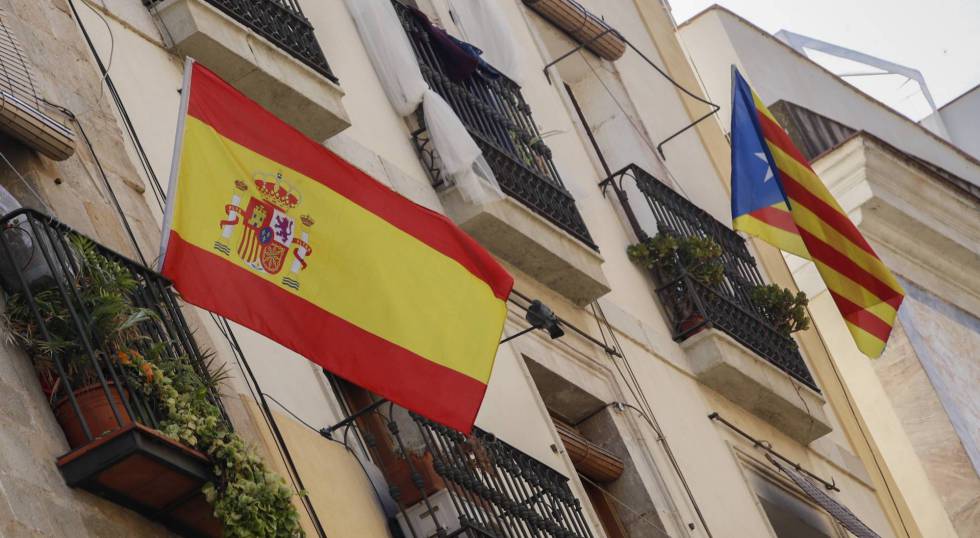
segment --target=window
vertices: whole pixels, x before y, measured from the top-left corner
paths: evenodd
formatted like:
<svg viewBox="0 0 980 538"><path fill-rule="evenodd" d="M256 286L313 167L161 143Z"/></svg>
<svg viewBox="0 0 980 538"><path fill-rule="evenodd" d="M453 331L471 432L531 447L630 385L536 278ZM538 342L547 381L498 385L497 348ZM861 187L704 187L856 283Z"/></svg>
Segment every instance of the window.
<svg viewBox="0 0 980 538"><path fill-rule="evenodd" d="M747 474L748 481L762 508L777 538L839 538L843 535L831 517L816 505L812 504L792 486L785 482L774 474L754 463L746 463L749 467Z"/></svg>

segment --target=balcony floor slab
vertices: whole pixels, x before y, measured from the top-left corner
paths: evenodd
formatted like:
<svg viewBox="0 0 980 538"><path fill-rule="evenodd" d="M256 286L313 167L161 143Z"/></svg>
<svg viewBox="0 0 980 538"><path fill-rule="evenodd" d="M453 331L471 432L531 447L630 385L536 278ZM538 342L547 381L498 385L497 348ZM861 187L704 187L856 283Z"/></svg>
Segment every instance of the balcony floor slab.
<svg viewBox="0 0 980 538"><path fill-rule="evenodd" d="M685 351L693 373L701 383L771 424L784 433L805 445L829 433L832 429L823 408L825 401L819 394L794 380L787 374L743 346L727 335L715 329L705 329L683 341L680 345Z"/></svg>
<svg viewBox="0 0 980 538"><path fill-rule="evenodd" d="M483 204L466 202L456 188L449 188L439 194L448 216L492 253L582 307L608 292L610 287L601 269L602 256L510 197Z"/></svg>
<svg viewBox="0 0 980 538"><path fill-rule="evenodd" d="M247 96L319 143L350 126L350 120L342 102L343 90L337 85L203 0L164 0L155 7L155 12L166 29L169 48L202 63Z"/></svg>

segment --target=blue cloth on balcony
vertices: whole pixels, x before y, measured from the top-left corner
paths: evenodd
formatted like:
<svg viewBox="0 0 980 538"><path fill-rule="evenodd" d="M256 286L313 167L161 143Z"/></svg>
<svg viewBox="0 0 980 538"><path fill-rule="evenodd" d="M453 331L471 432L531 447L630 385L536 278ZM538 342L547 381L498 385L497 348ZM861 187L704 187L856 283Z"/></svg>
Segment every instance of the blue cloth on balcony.
<svg viewBox="0 0 980 538"><path fill-rule="evenodd" d="M432 24L427 15L418 9L409 7L410 12L418 21L429 37L429 42L433 51L439 58L442 64L446 75L456 81L461 81L471 77L480 65L479 55L475 56L459 45L455 39L444 30Z"/></svg>
<svg viewBox="0 0 980 538"><path fill-rule="evenodd" d="M449 38L453 40L459 47L478 60L478 72L484 76L493 80L499 78L502 74L482 58L483 50L472 44L449 35Z"/></svg>

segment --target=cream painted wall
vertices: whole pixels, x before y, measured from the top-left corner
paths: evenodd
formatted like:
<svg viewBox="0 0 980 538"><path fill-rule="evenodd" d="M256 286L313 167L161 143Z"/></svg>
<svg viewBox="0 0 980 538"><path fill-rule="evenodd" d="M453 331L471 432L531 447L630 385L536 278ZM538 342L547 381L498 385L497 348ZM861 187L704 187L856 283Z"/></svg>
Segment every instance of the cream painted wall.
<svg viewBox="0 0 980 538"><path fill-rule="evenodd" d="M867 482L830 452L849 449L847 438L837 431L818 447L805 448L697 383L686 369L683 353L670 337L647 278L625 257L625 247L632 241L612 201L603 197L596 184L604 177L558 84L549 84L541 70L554 54L547 48L535 22L519 0L508 0L503 7L520 49L526 52L520 68L526 97L541 131L558 131L547 140L563 180L573 195L606 261L603 269L614 290L601 300L617 328L617 335L715 537L767 536L767 525L745 482L731 445L751 448L705 417L716 410L823 475L834 477L842 487L841 499L884 536L891 534ZM410 144L407 126L388 104L341 0L303 3L325 53L347 93L343 100L353 125L327 144L379 179L411 198L438 209L438 203ZM585 340L571 334L555 343L533 334L501 348L478 424L567 476L574 475L568 456L550 449L558 440L521 356L538 357L602 400L635 402L607 356ZM119 8L107 13L116 44L112 74L158 173L163 181L169 170L182 63L158 47L159 33L147 12L110 1ZM265 390L314 426L326 425L341 418L335 402L314 366L270 341L243 329L235 331ZM698 522L680 480L669 463L656 433L638 417L628 413L616 418L660 515L676 535L706 536L701 528L689 533L685 524ZM655 143L691 121L680 95L664 79L630 52L615 67L641 128ZM651 165L670 172L692 200L725 222L728 218L726 190L699 135L693 130L666 145L667 162L651 161ZM315 436L293 432L297 424L282 416L290 426L289 439L298 452L319 462L304 473L335 472L352 478L360 472L355 463ZM654 60L663 64L633 1L585 2L623 32ZM588 311L576 308L533 281L518 274L519 290L544 299L562 316L599 338L595 319ZM340 518L345 510L376 510L359 484L359 503L323 508ZM99 18L83 15L102 50L108 50L107 34L101 32ZM202 323L225 358L231 357L214 325L204 317ZM441 21L452 28L443 0L433 0ZM647 147L624 128L623 140L636 149ZM517 311L507 329L511 333L524 326ZM585 498L578 480L571 483L580 498ZM247 393L241 378L234 387L241 394Z"/></svg>
<svg viewBox="0 0 980 538"><path fill-rule="evenodd" d="M931 537L952 537L957 535L935 489L927 476L895 410L893 402L882 386L873 364L856 349L829 293L825 292L811 298L809 308L817 329L827 344L834 361L857 406L865 416L874 418L867 421L867 427L877 446L882 447L879 453L897 489L901 491L907 506L903 507L914 520L922 536ZM901 346L902 342L892 342L889 352L902 353L894 348Z"/></svg>

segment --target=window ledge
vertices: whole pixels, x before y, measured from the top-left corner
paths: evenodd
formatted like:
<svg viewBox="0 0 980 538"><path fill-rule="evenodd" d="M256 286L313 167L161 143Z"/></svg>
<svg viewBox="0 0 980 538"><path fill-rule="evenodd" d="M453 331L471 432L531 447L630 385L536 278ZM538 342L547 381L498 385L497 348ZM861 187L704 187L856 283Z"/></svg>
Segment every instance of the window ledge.
<svg viewBox="0 0 980 538"><path fill-rule="evenodd" d="M771 424L800 443L807 445L830 432L832 428L823 409L825 401L818 393L795 381L787 374L743 346L727 335L715 329L705 329L680 343L685 352L694 375L701 383Z"/></svg>
<svg viewBox="0 0 980 538"><path fill-rule="evenodd" d="M464 230L495 255L578 305L584 306L611 290L601 270L602 256L510 197L485 204L476 204L465 201L455 187L440 191L440 197L448 216Z"/></svg>
<svg viewBox="0 0 980 538"><path fill-rule="evenodd" d="M199 61L244 94L311 138L320 142L349 127L350 121L342 102L344 93L341 88L246 27L238 23L203 0L164 0L153 9L167 31L165 38L170 49Z"/></svg>

